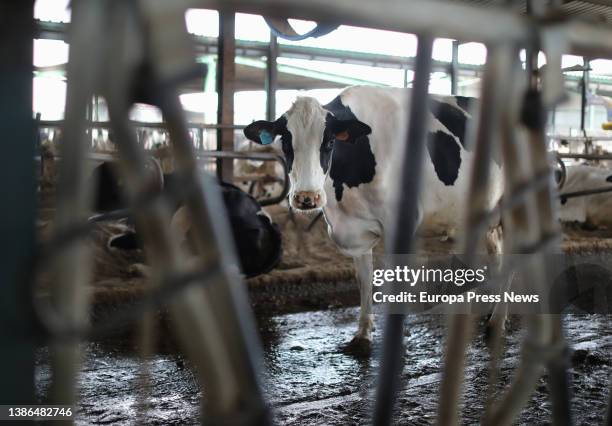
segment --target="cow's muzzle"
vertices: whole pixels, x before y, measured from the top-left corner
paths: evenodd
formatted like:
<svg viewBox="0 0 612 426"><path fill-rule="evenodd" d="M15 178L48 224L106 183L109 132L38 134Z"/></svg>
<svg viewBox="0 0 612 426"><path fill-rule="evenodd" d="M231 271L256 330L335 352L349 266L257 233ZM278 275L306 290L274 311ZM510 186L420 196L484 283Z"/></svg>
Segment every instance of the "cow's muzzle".
<svg viewBox="0 0 612 426"><path fill-rule="evenodd" d="M322 207L323 198L320 192L316 191L300 191L294 193L291 199L291 203L294 208L301 210L310 210L320 208Z"/></svg>

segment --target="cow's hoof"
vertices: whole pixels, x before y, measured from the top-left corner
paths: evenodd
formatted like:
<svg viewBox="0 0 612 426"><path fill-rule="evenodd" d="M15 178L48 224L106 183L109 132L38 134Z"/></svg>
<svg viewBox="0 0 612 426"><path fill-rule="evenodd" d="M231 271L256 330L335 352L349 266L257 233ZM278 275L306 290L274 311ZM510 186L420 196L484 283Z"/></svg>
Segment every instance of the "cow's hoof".
<svg viewBox="0 0 612 426"><path fill-rule="evenodd" d="M372 351L372 344L371 340L359 336L355 336L351 341L346 344L342 346L341 351L345 354L353 356L359 358L366 358L370 356Z"/></svg>

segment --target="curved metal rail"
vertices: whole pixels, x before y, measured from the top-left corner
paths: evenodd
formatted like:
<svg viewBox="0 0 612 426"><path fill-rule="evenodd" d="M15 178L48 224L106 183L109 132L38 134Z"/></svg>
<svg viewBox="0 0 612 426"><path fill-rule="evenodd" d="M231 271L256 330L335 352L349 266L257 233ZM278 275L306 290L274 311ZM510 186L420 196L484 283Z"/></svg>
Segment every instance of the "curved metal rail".
<svg viewBox="0 0 612 426"><path fill-rule="evenodd" d="M263 206L266 206L280 203L285 200L290 189L289 180L289 171L284 157L278 154L264 153L251 153L220 151L204 151L196 154L196 159L209 158L223 158L247 160L270 161L277 161L283 166L283 188L281 192L278 196L269 198L268 199L258 200L259 204Z"/></svg>
<svg viewBox="0 0 612 426"><path fill-rule="evenodd" d="M283 156L278 154L250 152L218 151L205 151L194 154L196 160L205 160L209 158L225 158L243 160L270 161L276 161L281 164L283 169L282 188L281 193L274 197L257 200L261 206L265 206L278 204L284 201L290 189L289 173L286 161ZM89 153L85 158L93 161L117 161L117 156L104 153ZM239 176L235 176L234 181L240 181L244 180ZM36 156L34 161L44 161L40 156ZM54 156L55 159L60 159L60 156Z"/></svg>

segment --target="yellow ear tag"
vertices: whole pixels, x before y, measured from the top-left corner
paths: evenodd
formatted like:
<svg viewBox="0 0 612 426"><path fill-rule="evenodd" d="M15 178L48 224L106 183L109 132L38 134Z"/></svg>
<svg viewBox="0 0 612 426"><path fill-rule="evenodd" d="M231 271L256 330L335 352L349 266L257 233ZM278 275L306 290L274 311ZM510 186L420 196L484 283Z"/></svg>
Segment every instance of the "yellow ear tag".
<svg viewBox="0 0 612 426"><path fill-rule="evenodd" d="M349 135L347 131L343 131L335 135L335 139L342 141L346 141L349 139Z"/></svg>

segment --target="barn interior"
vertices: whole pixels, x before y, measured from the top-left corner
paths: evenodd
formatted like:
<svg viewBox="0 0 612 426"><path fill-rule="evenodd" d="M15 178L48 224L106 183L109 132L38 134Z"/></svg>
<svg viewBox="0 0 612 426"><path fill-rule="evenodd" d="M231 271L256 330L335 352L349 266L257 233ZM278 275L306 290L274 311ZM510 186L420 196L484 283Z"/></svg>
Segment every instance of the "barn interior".
<svg viewBox="0 0 612 426"><path fill-rule="evenodd" d="M0 277L0 421L65 421L77 424L288 424L295 425L609 424L612 420L612 318L612 21L612 4L606 0L389 0L385 1L205 0L181 1L28 0L0 5L2 60L0 67L0 133L5 141L1 181L5 186ZM374 249L375 267L396 260L388 255L418 254L407 262L461 257L462 267L474 267L485 244L485 228L495 219L503 228L502 281L523 273L531 292L550 295L559 257L572 261L561 309L533 311L516 308L491 331L492 305L429 306L423 311L404 311L385 303L374 303L373 341L351 346L360 313L360 291L353 259L336 246L322 211L302 212L290 206L292 161L279 143L259 145L246 137L245 128L258 120L276 121L299 96L312 96L324 105L349 86L405 89L410 100L401 173L394 176L398 199L383 240ZM466 112L471 124L465 136L476 160L466 174L461 229L431 235L418 228L419 197L429 190L422 177L429 97L475 97L479 106ZM504 178L502 199L488 211L484 195L493 178L489 164L498 157ZM21 406L71 408L71 414L63 418L13 411Z"/></svg>

